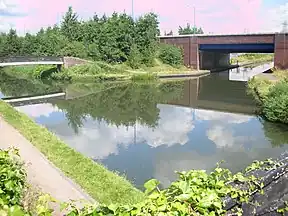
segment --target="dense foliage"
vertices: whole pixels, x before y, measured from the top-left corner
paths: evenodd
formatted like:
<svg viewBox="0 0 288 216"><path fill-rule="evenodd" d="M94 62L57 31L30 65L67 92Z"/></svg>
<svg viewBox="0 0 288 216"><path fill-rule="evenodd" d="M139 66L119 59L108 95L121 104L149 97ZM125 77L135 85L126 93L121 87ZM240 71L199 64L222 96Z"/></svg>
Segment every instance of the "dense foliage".
<svg viewBox="0 0 288 216"><path fill-rule="evenodd" d="M183 63L183 53L182 49L179 48L175 46L173 46L169 44L161 44L160 49L159 59L163 62L163 63L168 64L172 66L182 65Z"/></svg>
<svg viewBox="0 0 288 216"><path fill-rule="evenodd" d="M256 203L251 202L250 197L252 193L259 192L263 194L264 183L261 183L252 173L256 170L260 169L265 170L270 170L275 169L283 165L282 163L269 159L265 161L255 161L241 173L232 174L228 169L222 169L218 164L213 172L209 173L203 170L191 170L187 172L178 172L178 179L172 183L167 189L160 190L158 186L160 182L155 179L151 179L144 184L146 197L145 201L132 205L119 205L115 204L109 205L101 205L87 206L81 209L70 203L65 206L70 210L68 216L80 215L84 216L93 215L105 216L103 215L132 216L187 216L193 215L197 216L204 215L224 215L229 212L229 215L242 215L241 204L246 203L257 205ZM225 203L226 197L230 197L236 201L236 208L230 209L226 209ZM281 209L284 213L287 209Z"/></svg>
<svg viewBox="0 0 288 216"><path fill-rule="evenodd" d="M259 105L261 114L267 119L273 122L279 122L287 124L288 122L288 94L287 96L288 88L288 80L284 79L275 83L265 79L253 78L248 83L248 93L252 94L254 98L255 98Z"/></svg>
<svg viewBox="0 0 288 216"><path fill-rule="evenodd" d="M216 167L210 174L203 170L194 170L178 172L178 179L172 183L168 188L162 190L158 187L160 183L157 179L151 179L144 184L145 189L145 196L142 201L132 204L121 204L115 203L107 205L103 204L85 205L80 206L72 202L66 203L58 203L67 216L90 216L94 215L103 216L165 216L188 216L193 215L197 216L224 215L229 212L229 215L242 215L243 212L241 207L243 203L258 205L249 199L253 193L258 193L264 195L264 190L265 184L255 177L253 173L258 170L267 171L275 170L284 166L284 162L268 159L265 161L255 161L242 172L233 174L227 169L221 168L218 163ZM18 152L15 148L11 150L0 150L0 179L1 177L0 186L1 191L0 196L0 211L1 215L13 216L15 215L22 216L37 215L50 216L54 213L50 205L51 202L58 202L47 194L38 197L36 203L35 209L27 209L27 214L24 210L22 199L26 182L26 174L20 161ZM229 197L234 200L236 205L231 209L226 206L229 201ZM283 208L273 210L285 214L288 209L288 204Z"/></svg>
<svg viewBox="0 0 288 216"><path fill-rule="evenodd" d="M126 62L129 58L132 65L135 66L135 59L142 64L150 65L155 57L158 42L157 35L159 35L158 22L157 17L153 12L140 17L136 21L123 12L123 14L113 13L110 18L104 15L100 18L96 15L87 21L81 21L70 6L62 21L60 26L55 25L46 29L42 29L35 35L28 33L24 36L18 36L15 30L11 29L8 33L2 33L0 36L0 56L71 56L96 60L102 60L111 63L119 63Z"/></svg>
<svg viewBox="0 0 288 216"><path fill-rule="evenodd" d="M0 150L0 215L24 215L24 212L20 206L23 193L25 185L26 173L22 166L22 164L20 163L18 151L15 149L11 149L7 150Z"/></svg>
<svg viewBox="0 0 288 216"><path fill-rule="evenodd" d="M268 120L276 122L279 121L283 123L288 123L288 81L281 81L271 87L269 92L266 97L266 98L263 102L263 112Z"/></svg>
<svg viewBox="0 0 288 216"><path fill-rule="evenodd" d="M178 33L180 35L198 34L204 34L204 32L201 27L199 28L195 26L193 27L192 28L188 22L187 25L184 27L179 26Z"/></svg>

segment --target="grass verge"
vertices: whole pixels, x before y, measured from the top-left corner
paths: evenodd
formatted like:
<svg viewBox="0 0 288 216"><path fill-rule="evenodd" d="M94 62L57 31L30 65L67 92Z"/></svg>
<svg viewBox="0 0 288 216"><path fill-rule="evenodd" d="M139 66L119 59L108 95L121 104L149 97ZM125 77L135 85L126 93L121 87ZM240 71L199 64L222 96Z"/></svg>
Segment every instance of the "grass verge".
<svg viewBox="0 0 288 216"><path fill-rule="evenodd" d="M239 56L238 56L231 59L232 64L239 63L243 64L256 63L264 62L273 61L274 55L272 54L244 54Z"/></svg>
<svg viewBox="0 0 288 216"><path fill-rule="evenodd" d="M104 166L93 161L89 158L84 156L80 153L71 148L50 132L44 127L37 124L26 115L17 111L10 105L0 100L0 114L7 122L15 128L46 156L52 163L62 170L64 174L72 179L96 200L101 203L106 204L116 203L123 204L129 204L136 203L142 200L144 197L143 193L138 190L128 181L123 177L106 169Z"/></svg>

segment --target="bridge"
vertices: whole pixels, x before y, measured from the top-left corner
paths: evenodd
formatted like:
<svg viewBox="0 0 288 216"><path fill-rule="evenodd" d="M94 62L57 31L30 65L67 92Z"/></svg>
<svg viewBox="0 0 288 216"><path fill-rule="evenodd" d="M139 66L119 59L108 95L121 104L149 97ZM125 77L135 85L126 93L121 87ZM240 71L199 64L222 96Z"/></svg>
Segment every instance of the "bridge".
<svg viewBox="0 0 288 216"><path fill-rule="evenodd" d="M22 56L16 57L18 56L14 57L0 57L0 67L11 66L31 65L57 65L58 72L59 71L60 71L63 64L64 68L68 68L75 65L84 64L90 61L74 57L51 57L53 56L34 57L28 56L30 57Z"/></svg>
<svg viewBox="0 0 288 216"><path fill-rule="evenodd" d="M229 66L230 62L230 53L274 53L274 66L280 69L288 69L288 33L259 33L255 34L250 34L208 35L190 35L168 36L160 36L159 38L161 43L172 44L182 48L184 52L184 61L185 65L198 69L209 69L218 68Z"/></svg>
<svg viewBox="0 0 288 216"><path fill-rule="evenodd" d="M57 65L57 67L62 67L60 66L64 64L64 61L62 57L1 57L0 60L0 67L11 66L30 65Z"/></svg>

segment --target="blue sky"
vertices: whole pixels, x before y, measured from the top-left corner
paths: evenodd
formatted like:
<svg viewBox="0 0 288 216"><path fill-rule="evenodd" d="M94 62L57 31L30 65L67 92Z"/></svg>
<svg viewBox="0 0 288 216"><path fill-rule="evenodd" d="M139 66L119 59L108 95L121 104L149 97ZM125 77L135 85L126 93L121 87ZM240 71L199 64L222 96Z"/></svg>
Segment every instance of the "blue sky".
<svg viewBox="0 0 288 216"><path fill-rule="evenodd" d="M194 24L194 6L196 11L196 25L203 27L205 33L231 33L256 32L270 32L281 31L284 20L288 20L288 0L198 0L179 0L170 2L166 0L134 0L135 17L151 11L158 14L162 32L171 30L177 31L178 25L184 25L188 22ZM65 12L70 5L77 11L80 17L84 20L96 13L101 14L105 13L109 15L114 11L121 12L125 12L131 14L131 4L132 0L74 0L49 1L39 0L0 0L0 31L7 31L10 27L15 28L22 34L26 32L36 32L41 26L46 27L58 23Z"/></svg>

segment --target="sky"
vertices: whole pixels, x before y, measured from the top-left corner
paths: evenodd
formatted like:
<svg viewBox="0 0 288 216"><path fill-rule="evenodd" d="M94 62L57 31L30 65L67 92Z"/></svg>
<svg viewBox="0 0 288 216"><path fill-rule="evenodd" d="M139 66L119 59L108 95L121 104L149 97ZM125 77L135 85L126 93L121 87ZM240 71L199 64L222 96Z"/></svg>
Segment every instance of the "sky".
<svg viewBox="0 0 288 216"><path fill-rule="evenodd" d="M194 7L195 9L195 22L196 26L202 27L205 33L228 33L261 32L278 32L282 30L282 24L286 19L288 22L288 0L191 0L179 0L175 1L159 0L134 0L134 16L136 18L148 12L154 12L159 16L160 28L161 32L173 30L175 34L180 24L182 27L188 23L194 24ZM132 13L132 0L60 0L56 1L38 0L0 0L0 31L6 31L14 27L21 35L27 32L34 33L42 27L48 27L60 22L62 17L70 5L78 13L80 18L85 20L92 16L96 13L100 15L104 13L108 15L115 11L120 12Z"/></svg>

